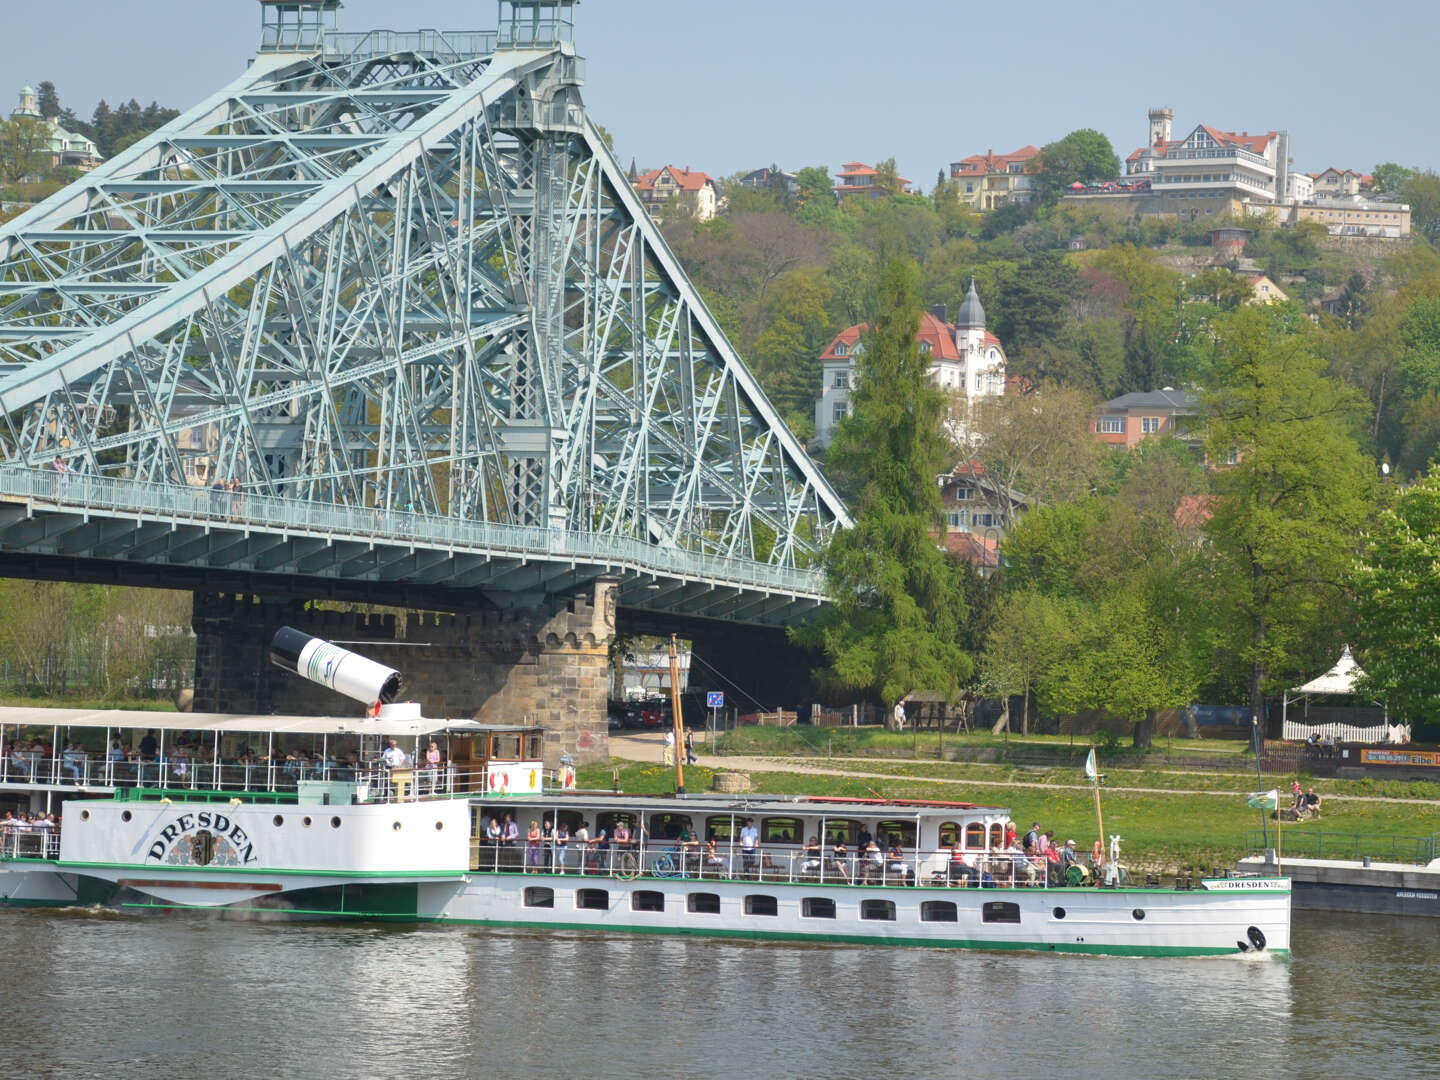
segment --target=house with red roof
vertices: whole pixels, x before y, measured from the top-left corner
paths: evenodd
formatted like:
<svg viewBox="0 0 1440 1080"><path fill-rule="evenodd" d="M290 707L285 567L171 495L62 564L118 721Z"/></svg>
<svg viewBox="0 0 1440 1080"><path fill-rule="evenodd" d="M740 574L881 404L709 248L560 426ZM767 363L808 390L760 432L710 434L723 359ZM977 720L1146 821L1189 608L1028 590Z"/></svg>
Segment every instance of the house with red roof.
<svg viewBox="0 0 1440 1080"><path fill-rule="evenodd" d="M998 481L979 459L961 461L952 471L936 477L945 516L944 548L974 564L986 577L1001 565L1000 548L1006 534L1030 507L1031 501L1026 495Z"/></svg>
<svg viewBox="0 0 1440 1080"><path fill-rule="evenodd" d="M937 387L948 394L971 400L985 396L999 396L1006 393L1005 354L999 338L985 329L985 314L973 280L953 324L948 319L947 305L940 305L922 315L915 339L922 353L930 358L929 376ZM816 446L828 445L837 423L849 412L850 393L857 379L857 358L863 350L866 324L856 324L839 333L820 356L822 378L815 413Z"/></svg>
<svg viewBox="0 0 1440 1080"><path fill-rule="evenodd" d="M995 154L992 148L984 154L975 154L950 164L950 178L957 185L959 197L977 211L993 210L1007 204L1029 202L1031 197L1031 179L1039 164L1041 151L1035 145L1027 145L1007 154Z"/></svg>
<svg viewBox="0 0 1440 1080"><path fill-rule="evenodd" d="M673 196L683 196L692 199L696 221L704 221L713 218L718 210L718 189L713 179L708 174L687 168L679 169L669 165L637 175L632 164L632 186L650 214L657 222L661 220L662 208Z"/></svg>
<svg viewBox="0 0 1440 1080"><path fill-rule="evenodd" d="M837 182L832 188L838 200L853 195L862 195L873 198L885 194L885 189L876 184L877 169L861 162L853 161L846 163L837 176ZM902 193L910 194L912 188L911 181L902 177L897 177Z"/></svg>
<svg viewBox="0 0 1440 1080"><path fill-rule="evenodd" d="M1322 172L1309 174L1314 186L1313 189L1315 198L1331 198L1355 196L1372 189L1374 181L1373 176L1350 169L1340 169L1331 166Z"/></svg>

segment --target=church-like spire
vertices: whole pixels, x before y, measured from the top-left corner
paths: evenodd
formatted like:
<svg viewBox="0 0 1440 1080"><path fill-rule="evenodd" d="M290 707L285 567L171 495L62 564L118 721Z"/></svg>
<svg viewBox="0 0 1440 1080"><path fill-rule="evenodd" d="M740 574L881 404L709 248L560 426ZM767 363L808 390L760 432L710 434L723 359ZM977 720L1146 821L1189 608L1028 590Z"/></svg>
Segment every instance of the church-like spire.
<svg viewBox="0 0 1440 1080"><path fill-rule="evenodd" d="M958 311L955 325L960 329L971 328L979 328L983 330L985 323L985 312L977 293L974 277L972 276L968 292Z"/></svg>

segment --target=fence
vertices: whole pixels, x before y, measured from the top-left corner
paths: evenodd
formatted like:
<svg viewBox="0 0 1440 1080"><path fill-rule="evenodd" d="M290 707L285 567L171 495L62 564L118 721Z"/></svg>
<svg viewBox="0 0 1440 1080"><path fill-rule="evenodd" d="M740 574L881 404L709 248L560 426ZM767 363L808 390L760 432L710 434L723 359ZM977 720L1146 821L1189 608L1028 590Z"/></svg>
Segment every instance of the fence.
<svg viewBox="0 0 1440 1080"><path fill-rule="evenodd" d="M1425 865L1440 856L1440 834L1424 837L1382 837L1307 829L1288 832L1283 835L1281 858L1308 858L1358 862L1367 857L1374 861ZM1263 856L1268 847L1274 848L1276 830L1248 829L1246 835L1246 851L1249 856Z"/></svg>

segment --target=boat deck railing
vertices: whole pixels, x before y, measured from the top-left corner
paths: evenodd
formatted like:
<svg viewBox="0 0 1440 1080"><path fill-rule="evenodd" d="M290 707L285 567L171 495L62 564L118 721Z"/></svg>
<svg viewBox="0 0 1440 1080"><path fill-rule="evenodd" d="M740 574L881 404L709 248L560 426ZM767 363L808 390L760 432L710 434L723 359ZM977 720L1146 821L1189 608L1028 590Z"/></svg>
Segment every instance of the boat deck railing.
<svg viewBox="0 0 1440 1080"><path fill-rule="evenodd" d="M1407 863L1422 866L1440 857L1440 833L1426 837L1404 836L1380 836L1313 829L1307 826L1296 828L1285 828L1281 845L1282 857L1308 858L1326 860L1359 862L1366 858L1376 862ZM1267 850L1276 848L1277 832L1273 827L1267 830L1249 829L1246 833L1246 855L1263 857Z"/></svg>
<svg viewBox="0 0 1440 1080"><path fill-rule="evenodd" d="M641 878L750 881L799 884L981 888L1045 888L1063 883L1060 875L1047 873L1045 867L1028 855L1005 852L973 852L963 864L953 864L948 849L931 854L907 852L904 858L876 860L867 855L824 855L818 858L802 850L759 847L753 854L717 848L714 854L664 843L601 847L572 844L531 844L525 839L511 846L472 838L470 866L473 873L565 874L626 880Z"/></svg>
<svg viewBox="0 0 1440 1080"><path fill-rule="evenodd" d="M55 860L59 858L60 848L60 828L52 826L37 827L27 823L23 825L0 825L0 860L27 859Z"/></svg>
<svg viewBox="0 0 1440 1080"><path fill-rule="evenodd" d="M357 801L369 802L440 798L536 794L563 787L559 771L542 769L537 762L496 762L494 768L481 764L459 765L447 762L395 770L374 762L348 763L302 760L242 761L196 761L184 756L158 756L153 759L98 759L72 753L51 757L22 751L0 757L0 786L30 785L82 789L98 794L127 789L152 788L229 793L267 792L294 796L303 782L350 783L358 785ZM524 774L523 786L511 780L516 771Z"/></svg>

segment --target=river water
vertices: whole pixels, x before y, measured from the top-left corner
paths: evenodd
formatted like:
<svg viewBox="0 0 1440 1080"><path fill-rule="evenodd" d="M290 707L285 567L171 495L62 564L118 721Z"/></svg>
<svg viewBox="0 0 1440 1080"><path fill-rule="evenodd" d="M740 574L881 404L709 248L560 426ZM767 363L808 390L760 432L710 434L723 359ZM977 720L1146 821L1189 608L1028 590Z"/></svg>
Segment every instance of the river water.
<svg viewBox="0 0 1440 1080"><path fill-rule="evenodd" d="M0 1075L19 1077L274 1078L285 1077L971 1077L1306 1077L1440 1077L1440 922L1296 912L1292 960L1127 959L933 950L743 944L695 939L549 935L455 927L373 927L31 909L0 911Z"/></svg>

